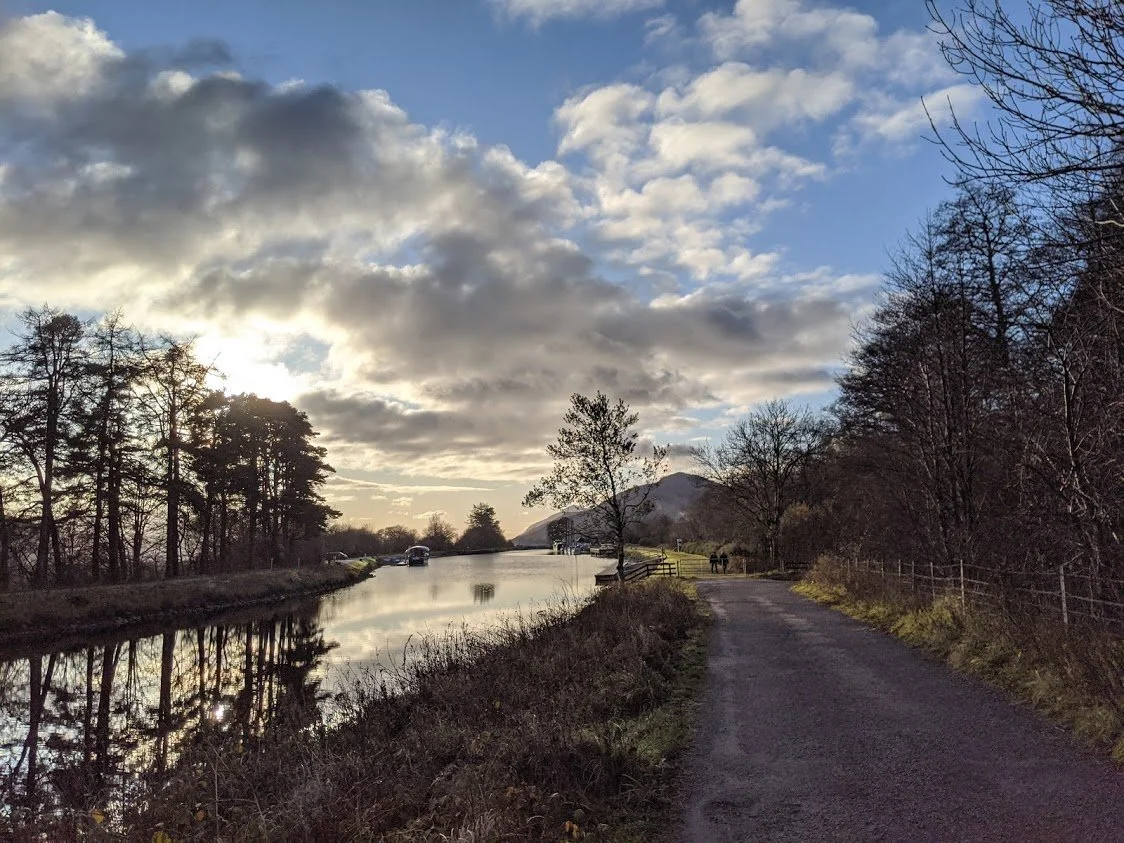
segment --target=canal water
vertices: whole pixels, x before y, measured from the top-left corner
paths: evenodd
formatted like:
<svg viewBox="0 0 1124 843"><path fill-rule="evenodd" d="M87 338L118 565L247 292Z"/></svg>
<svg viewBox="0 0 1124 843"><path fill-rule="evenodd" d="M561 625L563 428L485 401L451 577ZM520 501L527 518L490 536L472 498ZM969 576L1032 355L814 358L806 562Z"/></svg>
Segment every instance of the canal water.
<svg viewBox="0 0 1124 843"><path fill-rule="evenodd" d="M249 742L265 733L274 717L299 715L303 723L314 724L334 710L333 699L364 673L390 675L425 637L494 625L518 613L531 613L561 601L584 597L593 590L594 574L608 563L603 559L519 551L500 554L438 557L424 567L383 567L363 583L318 599L277 609L238 615L204 627L170 628L106 639L59 652L9 653L0 663L0 837L35 826L37 818L109 812L135 800L140 790L171 770L182 748L206 733Z"/></svg>

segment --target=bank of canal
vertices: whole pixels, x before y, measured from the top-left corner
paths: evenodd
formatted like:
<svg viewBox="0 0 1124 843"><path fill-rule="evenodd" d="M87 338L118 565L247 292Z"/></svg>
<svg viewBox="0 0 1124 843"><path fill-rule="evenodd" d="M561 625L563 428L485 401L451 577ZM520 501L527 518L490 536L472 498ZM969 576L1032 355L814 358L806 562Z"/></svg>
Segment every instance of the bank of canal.
<svg viewBox="0 0 1124 843"><path fill-rule="evenodd" d="M329 728L354 720L357 706L381 679L407 692L420 675L402 667L405 654L413 664L454 663L470 683L474 670L466 667L487 646L515 647L510 676L492 677L489 691L507 716L544 718L510 707L515 691L573 694L575 681L601 700L586 737L610 755L601 760L614 765L616 738L607 723L647 718L676 689L676 647L658 635L648 640L641 622L639 647L656 647L627 670L641 669L640 677L630 677L596 654L615 651L617 632L589 642L585 650L547 655L528 646L541 628L558 635L560 602L576 606L594 592L593 576L604 560L520 552L436 559L426 568L380 568L371 579L316 599L242 610L215 623L172 623L161 629L135 629L59 648L34 645L0 658L0 764L6 813L0 812L0 836L61 821L56 828L113 827L139 805L140 793L149 783L174 774L200 745L260 751L286 729ZM679 714L659 721L644 740L649 753L674 744L686 722ZM485 632L504 617L515 640ZM580 822L586 795L574 795L567 806ZM541 784L531 776L516 799L530 798ZM465 721L462 737L475 727L478 711ZM410 720L421 735L433 724ZM556 670L571 674L569 678L540 675Z"/></svg>
<svg viewBox="0 0 1124 843"><path fill-rule="evenodd" d="M232 611L275 606L294 599L310 598L356 584L371 573L367 566L321 565L316 567L242 572L219 576L197 576L165 580L0 594L0 657L23 652L51 652L82 643L90 637L118 633L141 634L144 629L182 628L201 623Z"/></svg>

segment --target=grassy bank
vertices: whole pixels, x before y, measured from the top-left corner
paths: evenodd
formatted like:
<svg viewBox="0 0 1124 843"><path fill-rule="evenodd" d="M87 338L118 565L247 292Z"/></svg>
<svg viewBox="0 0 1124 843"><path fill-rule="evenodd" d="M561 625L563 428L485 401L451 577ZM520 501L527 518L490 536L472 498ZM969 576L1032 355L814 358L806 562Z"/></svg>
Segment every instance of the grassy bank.
<svg viewBox="0 0 1124 843"><path fill-rule="evenodd" d="M144 809L124 818L127 839L148 840L160 829L175 840L345 840L442 841L559 840L651 841L666 838L674 813L676 758L688 740L697 698L705 678L705 620L696 601L678 582L650 581L632 587L604 589L580 609L557 607L485 632L469 632L424 643L416 659L390 678L366 677L340 702L339 725L328 727L307 710L291 712L296 726L279 726L266 739L246 745L213 739L188 750L172 779ZM111 837L103 825L92 833Z"/></svg>
<svg viewBox="0 0 1124 843"><path fill-rule="evenodd" d="M924 648L958 670L983 679L1047 714L1090 744L1111 753L1116 762L1124 764L1124 641L1098 628L1084 625L1063 626L1057 619L1037 613L1002 611L999 607L961 606L957 598L942 597L933 602L918 599L892 579L887 581L873 572L849 571L837 561L824 558L793 590L895 635L914 646Z"/></svg>
<svg viewBox="0 0 1124 843"><path fill-rule="evenodd" d="M744 577L789 580L796 580L800 578L800 573L791 571L783 572L776 570L762 570L745 574L738 557L731 557L727 572L715 574L710 571L709 560L709 552L702 554L696 552L671 550L631 545L626 548L627 557L637 559L650 559L659 558L662 554L668 559L678 563L680 577L689 580L714 579L730 578L735 575L740 578ZM704 545L718 549L724 548L721 544L696 542L691 545Z"/></svg>
<svg viewBox="0 0 1124 843"><path fill-rule="evenodd" d="M321 565L306 568L243 572L219 576L200 576L148 582L0 594L0 647L11 647L30 642L43 646L71 637L111 632L169 619L203 620L225 611L327 592L352 584L369 575L365 567L337 565Z"/></svg>

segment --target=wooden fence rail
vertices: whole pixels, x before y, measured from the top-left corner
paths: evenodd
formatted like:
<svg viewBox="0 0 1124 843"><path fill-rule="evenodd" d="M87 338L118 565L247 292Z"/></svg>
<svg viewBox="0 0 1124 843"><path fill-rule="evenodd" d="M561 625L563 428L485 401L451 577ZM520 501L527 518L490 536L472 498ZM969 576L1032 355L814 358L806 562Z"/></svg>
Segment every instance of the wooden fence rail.
<svg viewBox="0 0 1124 843"><path fill-rule="evenodd" d="M678 562L671 559L657 557L633 562L626 564L623 574L624 581L628 582L653 576L679 577L679 571ZM615 565L595 574L595 584L600 585L607 585L618 581L618 572Z"/></svg>
<svg viewBox="0 0 1124 843"><path fill-rule="evenodd" d="M1075 618L1082 618L1124 633L1124 580L1067 571L1063 564L1052 571L1000 571L962 564L946 567L938 572L932 564L921 565L869 560L847 560L844 564L848 571L876 576L886 581L894 581L912 593L935 599L940 596L955 596L963 604L974 601L1020 608L1055 612L1066 626Z"/></svg>

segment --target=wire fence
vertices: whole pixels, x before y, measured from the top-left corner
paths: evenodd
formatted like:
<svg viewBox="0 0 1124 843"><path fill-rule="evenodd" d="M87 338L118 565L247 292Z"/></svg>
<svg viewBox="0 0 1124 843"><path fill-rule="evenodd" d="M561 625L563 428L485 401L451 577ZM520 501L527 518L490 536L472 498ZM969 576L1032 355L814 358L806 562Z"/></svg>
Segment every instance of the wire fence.
<svg viewBox="0 0 1124 843"><path fill-rule="evenodd" d="M1067 626L1076 621L1081 620L1105 626L1118 633L1124 632L1124 580L1099 575L1070 571L1062 564L1053 570L1017 571L991 569L962 563L946 566L897 560L845 560L843 564L848 571L879 576L885 581L894 581L899 589L908 590L916 597L933 600L943 596L954 596L964 605L975 602L1034 611L1054 613Z"/></svg>

